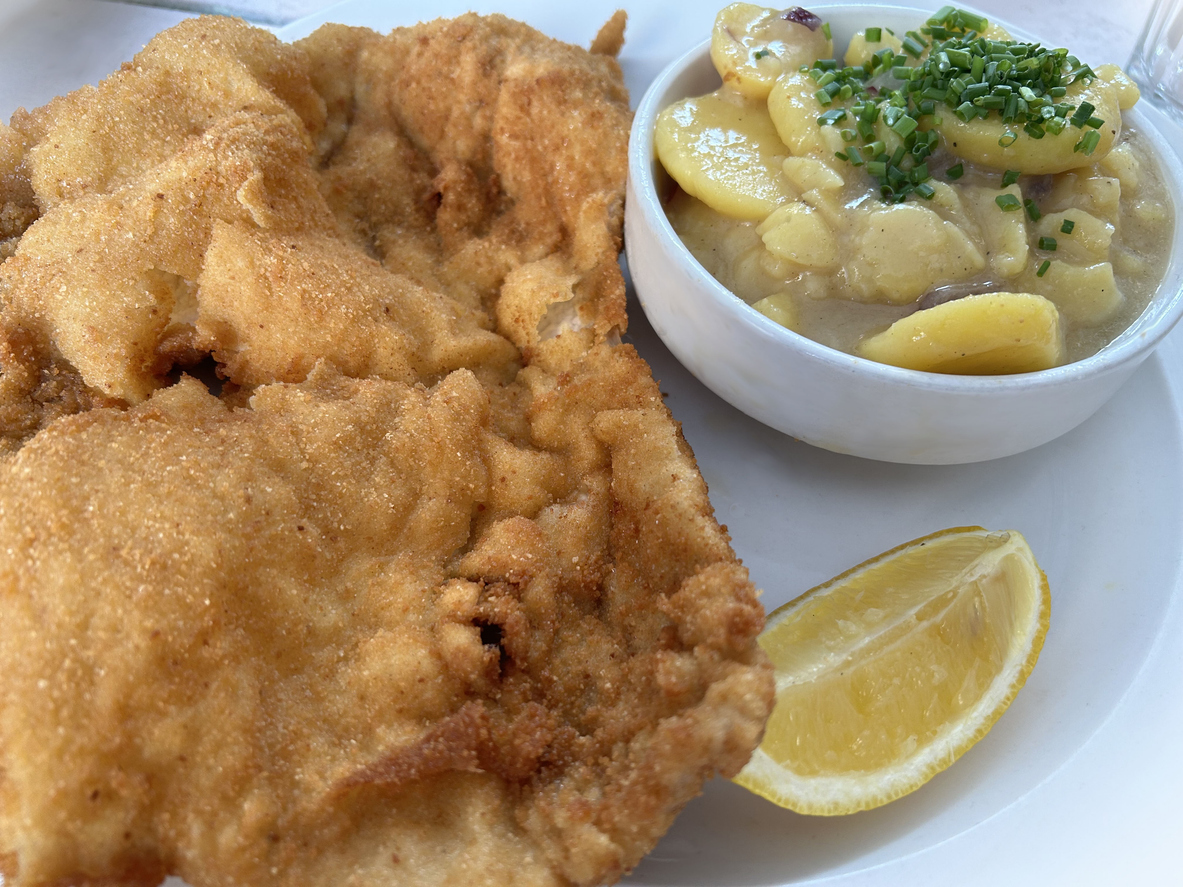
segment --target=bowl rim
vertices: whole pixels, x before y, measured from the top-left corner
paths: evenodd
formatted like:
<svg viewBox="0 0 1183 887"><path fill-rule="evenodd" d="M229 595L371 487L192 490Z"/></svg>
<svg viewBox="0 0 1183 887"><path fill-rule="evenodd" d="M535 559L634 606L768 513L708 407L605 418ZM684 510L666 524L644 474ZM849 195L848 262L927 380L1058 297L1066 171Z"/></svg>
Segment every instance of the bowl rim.
<svg viewBox="0 0 1183 887"><path fill-rule="evenodd" d="M884 364L838 350L793 331L764 316L724 286L699 263L674 230L657 195L654 173L658 164L654 143L655 124L667 91L680 76L709 59L709 37L670 62L649 85L638 104L630 134L628 168L632 198L663 249L684 266L716 306L734 315L753 334L796 350L812 361L845 372L861 372L888 384L944 392L993 394L1034 389L1053 389L1115 372L1130 363L1147 357L1183 316L1183 162L1162 130L1161 113L1144 100L1122 115L1129 115L1149 140L1170 197L1174 217L1170 256L1162 278L1143 311L1124 330L1092 356L1044 370L1006 375L965 375L934 373ZM825 3L812 6L811 11L847 14L866 10L877 14L930 15L932 11L906 4ZM1024 30L990 14L989 18L1024 40L1038 39ZM644 296L638 288L638 296L644 305Z"/></svg>

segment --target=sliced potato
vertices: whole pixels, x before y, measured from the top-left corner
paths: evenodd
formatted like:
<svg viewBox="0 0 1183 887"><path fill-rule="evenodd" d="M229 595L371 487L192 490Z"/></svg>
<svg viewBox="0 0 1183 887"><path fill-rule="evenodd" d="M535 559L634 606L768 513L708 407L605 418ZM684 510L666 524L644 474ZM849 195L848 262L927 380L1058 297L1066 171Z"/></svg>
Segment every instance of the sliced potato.
<svg viewBox="0 0 1183 887"><path fill-rule="evenodd" d="M936 285L966 279L985 268L985 258L963 230L944 220L933 210L909 202L887 207L878 207L862 216L854 255L846 267L848 285L864 301L904 304L911 302Z"/></svg>
<svg viewBox="0 0 1183 887"><path fill-rule="evenodd" d="M759 312L782 326L795 331L797 330L798 317L796 307L791 294L784 292L778 292L759 300L751 306Z"/></svg>
<svg viewBox="0 0 1183 887"><path fill-rule="evenodd" d="M868 41L865 32L861 32L853 36L844 55L844 64L848 66L858 66L865 65L878 52L885 48L890 48L894 53L898 54L902 52L902 43L900 39L888 32L885 28L880 28L881 34L879 41Z"/></svg>
<svg viewBox="0 0 1183 887"><path fill-rule="evenodd" d="M990 22L981 35L989 40L1000 42L1010 41L1014 39L1010 32L996 23Z"/></svg>
<svg viewBox="0 0 1183 887"><path fill-rule="evenodd" d="M894 323L886 330L862 342L857 349L858 355L878 362L911 369L950 374L995 375L1038 371L1058 365L1063 360L1063 345L1058 312L1054 304L1040 296L1027 293L989 293L969 296L912 314Z"/></svg>
<svg viewBox="0 0 1183 887"><path fill-rule="evenodd" d="M1053 302L1067 321L1085 326L1095 326L1103 323L1114 315L1124 303L1124 296L1117 285L1112 264L1105 262L1084 266L1079 266L1051 258L1049 268L1042 277L1037 276L1035 267L1031 267L1021 279L1022 284L1031 291L1040 293Z"/></svg>
<svg viewBox="0 0 1183 887"><path fill-rule="evenodd" d="M814 154L829 157L844 147L839 128L834 126L818 126L818 118L825 109L816 100L817 84L807 73L792 71L779 78L768 95L767 107L777 133L793 155L800 156Z"/></svg>
<svg viewBox="0 0 1183 887"><path fill-rule="evenodd" d="M1035 225L1034 236L1039 237L1051 237L1057 241L1056 258L1085 265L1108 260L1110 247L1115 230L1113 225L1082 210L1073 208L1062 212L1044 215ZM1071 222L1071 233L1064 233L1062 229L1065 222Z"/></svg>
<svg viewBox="0 0 1183 887"><path fill-rule="evenodd" d="M1056 177L1052 190L1045 203L1047 210L1060 211L1070 208L1078 208L1114 224L1120 216L1121 181L1115 177L1080 173L1067 173Z"/></svg>
<svg viewBox="0 0 1183 887"><path fill-rule="evenodd" d="M1047 132L1043 138L1037 139L1026 133L1021 126L1004 123L999 115L993 113L989 118L963 121L951 112L943 114L937 129L946 148L959 158L999 170L1011 169L1030 174L1052 174L1091 165L1106 157L1121 129L1120 100L1120 86L1117 81L1099 76L1086 86L1083 81L1069 87L1064 101L1077 105L1086 100L1095 107L1094 115L1105 122L1098 131L1101 140L1091 155L1076 151L1075 146L1090 128L1081 129L1069 124L1058 134ZM1009 131L1014 137L1013 142L1004 137Z"/></svg>
<svg viewBox="0 0 1183 887"><path fill-rule="evenodd" d="M1137 190L1140 178L1140 165L1129 143L1123 143L1113 148L1098 166L1107 175L1118 179L1122 190L1132 193Z"/></svg>
<svg viewBox="0 0 1183 887"><path fill-rule="evenodd" d="M781 168L787 152L762 103L749 102L727 94L725 89L704 96L686 99L663 110L657 118L655 140L659 160L682 189L722 214L734 218L756 220L765 218L781 203L796 196Z"/></svg>
<svg viewBox="0 0 1183 887"><path fill-rule="evenodd" d="M837 267L839 253L837 241L819 212L806 204L798 202L789 202L779 207L757 229L769 251L779 257L804 267L822 270Z"/></svg>
<svg viewBox="0 0 1183 887"><path fill-rule="evenodd" d="M818 189L827 191L841 189L846 182L841 174L819 159L803 157L788 157L782 164L783 171L795 187L802 192Z"/></svg>
<svg viewBox="0 0 1183 887"><path fill-rule="evenodd" d="M1095 69L1098 77L1113 84L1117 92L1118 103L1121 110L1127 110L1133 107L1140 98L1140 90L1136 83L1118 66L1113 64L1104 64Z"/></svg>
<svg viewBox="0 0 1183 887"><path fill-rule="evenodd" d="M970 185L962 186L961 190L964 200L978 225L986 245L991 269L1001 277L1010 278L1020 274L1027 265L1029 250L1026 225L1026 215L1023 211L1002 212L995 199L1002 194L1010 194L1021 202L1023 197L1018 185L1013 184L1003 189Z"/></svg>
<svg viewBox="0 0 1183 887"><path fill-rule="evenodd" d="M777 10L746 3L733 3L718 13L712 33L710 53L712 61L726 85L753 99L766 99L777 78L787 71L795 71L802 65L811 65L820 58L829 58L832 54L832 44L821 29L821 20L799 7Z"/></svg>

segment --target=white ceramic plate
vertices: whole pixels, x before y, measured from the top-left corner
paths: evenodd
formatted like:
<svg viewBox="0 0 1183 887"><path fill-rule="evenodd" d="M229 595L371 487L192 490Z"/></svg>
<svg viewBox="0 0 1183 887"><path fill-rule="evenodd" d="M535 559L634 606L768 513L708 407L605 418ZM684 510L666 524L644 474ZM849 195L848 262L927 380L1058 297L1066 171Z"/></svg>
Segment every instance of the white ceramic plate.
<svg viewBox="0 0 1183 887"><path fill-rule="evenodd" d="M751 420L710 393L683 369L653 334L634 300L629 337L652 365L710 484L716 510L771 608L871 555L942 527L970 524L1019 529L1026 535L1049 576L1053 594L1052 624L1039 664L1021 695L991 733L957 764L916 793L882 809L835 820L804 817L778 809L727 782L712 782L626 883L640 885L776 885L1179 884L1175 847L1183 830L1183 764L1178 752L1183 725L1183 330L1176 332L1104 409L1071 434L1034 451L996 462L956 467L897 466L838 456L800 444ZM7 109L44 100L26 89L66 91L123 61L132 34L142 43L165 14L111 4L58 0L0 0L0 43L10 16L53 13L52 44L21 47L51 73L35 78L13 70L13 55L0 54L0 105ZM586 44L617 4L607 0L568 5L546 0L445 0L428 5L384 0L352 0L279 32L294 39L328 19L383 28L472 9L512 14L560 38ZM1032 4L1026 19L1022 0L998 0L976 4L1078 50L1089 61L1125 61L1148 0ZM635 0L622 61L634 98L670 60L707 34L718 2ZM123 42L92 39L99 20L119 21Z"/></svg>
<svg viewBox="0 0 1183 887"><path fill-rule="evenodd" d="M939 884L1058 884L1167 883L1183 818L1172 796L1183 789L1183 769L1174 751L1183 726L1183 622L1180 551L1183 547L1183 349L1183 333L1176 332L1106 407L1074 432L1033 452L990 463L953 467L901 467L834 455L794 441L745 416L698 383L667 351L632 301L629 337L649 362L700 461L717 512L771 609L866 558L941 527L972 524L1023 531L1048 574L1054 599L1051 626L1039 664L1017 700L991 733L959 762L913 795L875 811L834 819L803 817L775 807L726 781L715 781L685 810L670 832L625 883L640 885ZM594 0L573 7L534 0L448 0L425 7L368 0L350 0L279 32L292 39L328 20L385 28L471 9L512 14L562 39L586 45L616 4ZM633 2L622 62L634 102L664 65L704 38L720 4ZM1085 57L1124 62L1140 19L1129 3L1117 10L1095 1L1075 4L1069 23L1093 38L1086 49L1059 35ZM1068 10L1058 6L1020 21L1036 35ZM994 4L997 17L1020 19L1020 2Z"/></svg>

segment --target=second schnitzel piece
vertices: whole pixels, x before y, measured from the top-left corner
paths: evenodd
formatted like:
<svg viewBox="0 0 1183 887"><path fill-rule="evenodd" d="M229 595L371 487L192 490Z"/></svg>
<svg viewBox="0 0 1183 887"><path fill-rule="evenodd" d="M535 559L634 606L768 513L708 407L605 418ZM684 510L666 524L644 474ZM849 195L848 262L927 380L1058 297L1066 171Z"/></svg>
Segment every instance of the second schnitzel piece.
<svg viewBox="0 0 1183 887"><path fill-rule="evenodd" d="M772 700L771 671L755 643L764 614L712 511L695 461L644 362L619 337L627 325L618 259L629 111L614 57L624 19L614 19L587 53L500 17L467 16L380 34L332 26L291 47L231 19L195 18L161 35L108 81L18 116L0 132L0 539L0 870L11 887L70 884L157 885L167 874L205 885L608 884L637 864L707 777L738 772L759 740ZM212 365L220 380L196 381Z"/></svg>

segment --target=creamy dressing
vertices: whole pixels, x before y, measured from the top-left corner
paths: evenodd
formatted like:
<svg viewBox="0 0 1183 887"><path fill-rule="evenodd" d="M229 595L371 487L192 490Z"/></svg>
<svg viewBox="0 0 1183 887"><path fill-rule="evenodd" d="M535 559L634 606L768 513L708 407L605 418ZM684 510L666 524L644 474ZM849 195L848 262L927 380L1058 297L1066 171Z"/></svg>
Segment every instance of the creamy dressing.
<svg viewBox="0 0 1183 887"><path fill-rule="evenodd" d="M964 175L950 182L944 172L956 160L939 150L929 162L938 193L928 201L912 195L906 203L929 209L967 238L986 266L969 274L964 266L950 265L947 278L922 276L924 292L894 305L888 271L901 263L908 274L921 263L926 241L911 243L884 235L887 255L883 266L860 267L857 255L870 223L897 208L883 205L873 191L874 182L854 168L846 167L841 188L804 195L828 222L837 242L839 267L820 271L789 261L769 250L758 229L761 223L728 218L678 189L665 206L676 233L708 272L750 305L768 297L791 300L794 330L823 344L847 352L902 317L957 296L996 291L1036 292L1060 307L1067 363L1094 354L1126 329L1146 307L1163 276L1174 228L1173 210L1161 174L1144 138L1127 126L1113 152L1093 166L1055 175L1023 176L1006 190L1037 205L1045 219L1034 223L1023 209L1005 214L993 201L1002 191L1002 172L963 162ZM1071 234L1063 233L1046 218L1064 211L1078 220ZM1104 263L1110 263L1119 297L1103 293ZM1039 248L1040 236L1053 236L1058 243L1055 252ZM1051 263L1042 278L1035 273L1045 260ZM1113 233L1107 247L1102 243L1109 224ZM953 230L942 226L941 237ZM1101 237L1090 241L1089 230Z"/></svg>

